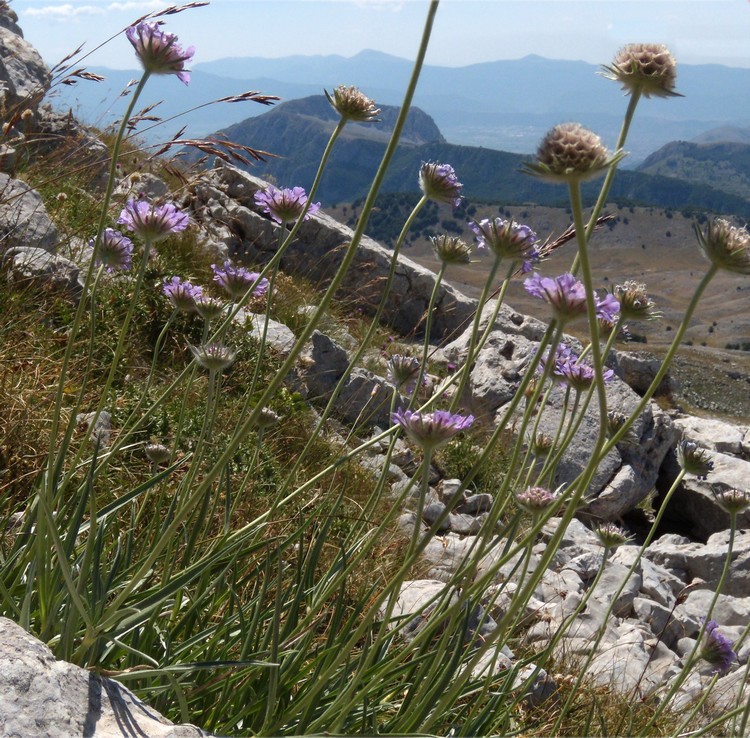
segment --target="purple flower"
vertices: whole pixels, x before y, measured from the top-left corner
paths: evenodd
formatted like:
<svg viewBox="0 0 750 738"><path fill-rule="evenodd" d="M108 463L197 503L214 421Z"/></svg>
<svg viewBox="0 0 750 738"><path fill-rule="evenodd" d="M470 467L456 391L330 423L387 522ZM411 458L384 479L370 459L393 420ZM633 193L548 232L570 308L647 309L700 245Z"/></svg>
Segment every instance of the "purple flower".
<svg viewBox="0 0 750 738"><path fill-rule="evenodd" d="M146 241L153 243L163 240L172 234L185 230L189 223L188 215L182 212L172 203L167 203L160 205L155 205L145 200L132 200L128 200L117 221Z"/></svg>
<svg viewBox="0 0 750 738"><path fill-rule="evenodd" d="M263 296L269 288L269 281L265 278L261 278L259 273L250 271L243 267L234 267L228 259L220 269L216 264L211 265L214 275L213 279L224 288L233 300L241 299L253 286L252 296Z"/></svg>
<svg viewBox="0 0 750 738"><path fill-rule="evenodd" d="M311 203L305 212L308 202L308 198L304 189L299 187L280 189L270 185L265 190L256 191L254 198L256 204L276 222L281 224L296 221L304 212L306 221L320 209L320 203Z"/></svg>
<svg viewBox="0 0 750 738"><path fill-rule="evenodd" d="M582 361L572 353L565 361L557 365L553 371L557 375L569 386L573 389L580 392L589 388L594 382L596 377L594 367L587 363ZM603 379L605 383L611 381L614 376L614 371L606 368L603 372Z"/></svg>
<svg viewBox="0 0 750 738"><path fill-rule="evenodd" d="M539 239L535 233L529 226L497 217L492 220L484 219L479 222L469 221L468 226L475 233L478 243L478 250L489 249L500 259L505 258L523 262L523 272L531 271L532 265L539 260L539 255L536 245Z"/></svg>
<svg viewBox="0 0 750 738"><path fill-rule="evenodd" d="M737 658L737 655L733 649L733 644L729 639L718 631L718 625L714 620L709 620L705 625L701 646L700 657L710 663L718 673L726 673Z"/></svg>
<svg viewBox="0 0 750 738"><path fill-rule="evenodd" d="M586 291L584 285L571 274L567 273L554 278L543 277L537 273L528 278L524 282L524 286L527 292L533 296L546 300L552 307L557 318L563 323L587 315L586 298ZM615 320L620 308L619 304L613 295L609 294L602 298L594 295L597 316L611 322Z"/></svg>
<svg viewBox="0 0 750 738"><path fill-rule="evenodd" d="M419 173L419 185L425 196L435 201L449 204L457 208L462 200L461 193L463 185L458 180L452 165L426 162L421 165Z"/></svg>
<svg viewBox="0 0 750 738"><path fill-rule="evenodd" d="M176 74L179 80L187 85L190 80L189 72L184 69L184 64L192 59L194 52L194 46L184 51L177 42L177 36L161 30L158 22L143 22L129 27L126 31L126 36L135 49L137 55L142 65L147 72L157 74Z"/></svg>
<svg viewBox="0 0 750 738"><path fill-rule="evenodd" d="M422 412L398 409L392 416L392 421L402 427L409 438L415 443L426 449L432 450L446 444L456 434L471 427L474 421L474 415L464 416L446 411Z"/></svg>
<svg viewBox="0 0 750 738"><path fill-rule="evenodd" d="M587 390L593 383L595 379L595 371L592 365L585 362L565 344L559 344L556 349L551 370L551 376L552 380L568 386L577 391ZM606 368L603 372L603 381L610 382L614 376L614 371ZM540 361L539 370L543 371L545 365L551 360L548 353Z"/></svg>
<svg viewBox="0 0 750 738"><path fill-rule="evenodd" d="M95 256L95 263L106 267L109 272L116 270L130 270L133 247L132 241L120 232L110 228L106 228L99 239L99 244ZM90 239L89 246L93 249L96 244L96 239Z"/></svg>
<svg viewBox="0 0 750 738"><path fill-rule="evenodd" d="M196 311L196 300L202 296L202 287L193 285L188 281L183 281L179 276L173 276L170 280L165 278L162 290L175 308L183 312L190 313Z"/></svg>

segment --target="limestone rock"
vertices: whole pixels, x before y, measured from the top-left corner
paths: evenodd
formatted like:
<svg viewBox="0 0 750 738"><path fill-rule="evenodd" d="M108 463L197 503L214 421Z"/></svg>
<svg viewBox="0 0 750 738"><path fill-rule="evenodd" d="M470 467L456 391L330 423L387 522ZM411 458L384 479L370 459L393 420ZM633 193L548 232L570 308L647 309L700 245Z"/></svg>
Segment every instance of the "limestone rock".
<svg viewBox="0 0 750 738"><path fill-rule="evenodd" d="M76 299L80 296L83 286L81 280L80 269L77 264L61 256L50 253L42 248L32 247L14 247L5 252L3 261L8 271L8 281L21 284L33 282L40 286L66 292Z"/></svg>
<svg viewBox="0 0 750 738"><path fill-rule="evenodd" d="M645 352L631 352L615 351L614 360L611 365L617 376L635 391L638 395L643 396L649 388L662 365L662 361L652 354ZM669 395L673 392L674 386L672 378L667 374L656 389L655 396Z"/></svg>
<svg viewBox="0 0 750 738"><path fill-rule="evenodd" d="M223 193L228 227L239 238L238 253L255 261L265 262L278 248L278 226L256 211L253 196L255 192L266 187L268 183L230 165L219 163L213 173L213 187ZM287 274L303 276L314 283L327 284L339 266L344 253L353 236L353 231L323 213L317 213L300 226L297 239L285 250L280 266ZM399 260L382 319L404 335L419 331L423 326L425 314L437 275L403 256ZM368 237L363 237L354 256L354 260L341 285L341 292L368 311L374 310L383 295L383 282L390 267L392 252ZM459 331L471 317L477 303L446 283L441 283L433 319L433 336L440 338ZM199 218L203 203L198 202L195 211ZM197 197L201 191L193 189Z"/></svg>
<svg viewBox="0 0 750 738"><path fill-rule="evenodd" d="M38 52L18 33L4 24L0 24L0 103L5 111L20 112L27 107L34 111L49 88L49 71Z"/></svg>
<svg viewBox="0 0 750 738"><path fill-rule="evenodd" d="M725 530L729 527L729 515L717 504L714 493L734 488L746 491L750 477L750 462L727 454L717 452L711 455L714 467L707 480L697 479L691 475L686 476L672 497L664 515L664 523L687 532L696 539L705 541L714 533ZM669 454L662 465L657 482L657 489L663 494L670 488L679 472L679 466L674 454ZM738 528L750 528L750 508L737 516ZM659 504L658 497L655 504Z"/></svg>
<svg viewBox="0 0 750 738"><path fill-rule="evenodd" d="M744 452L743 447L744 439L749 429L745 426L736 425L716 419L685 415L674 418L674 424L681 438L697 443L701 447L717 452L737 456L742 456Z"/></svg>
<svg viewBox="0 0 750 738"><path fill-rule="evenodd" d="M6 174L0 173L0 254L16 247L33 247L52 252L56 247L58 239L57 229L52 222L38 193L19 180L13 179Z"/></svg>
<svg viewBox="0 0 750 738"><path fill-rule="evenodd" d="M10 620L0 617L0 736L27 736L37 738L63 738L67 736L90 736L94 738L122 738L136 736L143 738L195 738L208 735L195 726L173 724L142 702L126 688L117 682L100 676L74 665L56 660L48 648Z"/></svg>

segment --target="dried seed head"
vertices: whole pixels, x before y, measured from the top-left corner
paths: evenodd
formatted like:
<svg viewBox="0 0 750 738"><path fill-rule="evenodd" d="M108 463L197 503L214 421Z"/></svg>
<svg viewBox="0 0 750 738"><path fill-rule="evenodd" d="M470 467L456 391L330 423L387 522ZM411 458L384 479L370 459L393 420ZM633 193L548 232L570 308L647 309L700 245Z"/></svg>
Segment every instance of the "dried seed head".
<svg viewBox="0 0 750 738"><path fill-rule="evenodd" d="M629 280L621 284L616 285L614 289L613 294L620 304L620 310L623 320L631 320L635 321L652 320L658 318L659 314L655 310L653 301L649 298L644 284L631 280Z"/></svg>
<svg viewBox="0 0 750 738"><path fill-rule="evenodd" d="M377 116L382 112L376 107L374 101L363 94L357 87L341 85L335 88L332 95L324 91L329 102L344 120L361 123L378 122Z"/></svg>
<svg viewBox="0 0 750 738"><path fill-rule="evenodd" d="M731 272L742 274L750 274L750 234L745 227L740 228L732 225L727 219L718 218L706 226L705 230L696 229L700 249L705 257L718 268Z"/></svg>
<svg viewBox="0 0 750 738"><path fill-rule="evenodd" d="M465 242L460 237L444 235L433 237L430 238L433 250L438 258L445 264L456 264L469 263L471 260L471 246Z"/></svg>
<svg viewBox="0 0 750 738"><path fill-rule="evenodd" d="M713 470L714 466L706 449L702 448L692 441L682 440L677 447L677 455L678 463L685 472L693 475L700 479L706 479L708 474Z"/></svg>
<svg viewBox="0 0 750 738"><path fill-rule="evenodd" d="M538 458L546 458L552 450L554 441L552 437L543 433L538 433L534 438L531 445L531 450L534 456Z"/></svg>
<svg viewBox="0 0 750 738"><path fill-rule="evenodd" d="M170 450L165 445L157 443L149 443L144 446L144 451L148 459L154 464L158 465L166 463L170 458Z"/></svg>
<svg viewBox="0 0 750 738"><path fill-rule="evenodd" d="M621 528L613 523L606 523L596 528L594 531L601 544L608 549L614 549L626 543L633 538L629 535Z"/></svg>
<svg viewBox="0 0 750 738"><path fill-rule="evenodd" d="M607 167L622 158L621 152L611 156L598 135L576 123L566 123L557 126L547 133L537 151L537 162L525 165L530 173L553 182L581 181L593 178L604 172Z"/></svg>
<svg viewBox="0 0 750 738"><path fill-rule="evenodd" d="M676 76L676 61L665 45L659 44L634 43L626 45L618 52L611 66L603 65L602 70L603 76L618 82L627 93L639 93L646 97L662 97L681 96L674 91Z"/></svg>
<svg viewBox="0 0 750 738"><path fill-rule="evenodd" d="M730 489L714 494L717 502L721 508L731 515L735 515L744 512L750 505L750 492L736 489Z"/></svg>
<svg viewBox="0 0 750 738"><path fill-rule="evenodd" d="M198 346L188 345L195 359L202 368L206 369L212 374L226 369L231 366L236 357L236 351L233 349L221 343L216 342Z"/></svg>

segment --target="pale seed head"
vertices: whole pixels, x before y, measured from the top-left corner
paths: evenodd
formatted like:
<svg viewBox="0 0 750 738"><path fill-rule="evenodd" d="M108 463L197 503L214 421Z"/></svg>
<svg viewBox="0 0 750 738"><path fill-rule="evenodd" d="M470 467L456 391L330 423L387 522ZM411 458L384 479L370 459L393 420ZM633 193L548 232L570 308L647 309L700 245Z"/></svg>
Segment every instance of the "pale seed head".
<svg viewBox="0 0 750 738"><path fill-rule="evenodd" d="M625 155L621 152L611 156L598 135L576 123L565 123L555 127L546 134L537 151L537 162L525 165L530 173L552 182L564 183L591 179L603 173L606 168L620 159Z"/></svg>
<svg viewBox="0 0 750 738"><path fill-rule="evenodd" d="M611 65L602 67L602 75L617 82L627 93L632 94L636 92L646 97L662 97L681 96L674 91L676 79L676 61L666 46L661 44L633 43L621 48Z"/></svg>
<svg viewBox="0 0 750 738"><path fill-rule="evenodd" d="M344 120L361 123L378 122L377 116L382 112L376 107L374 101L363 94L357 87L341 85L334 89L332 96L328 91L324 91L329 102Z"/></svg>

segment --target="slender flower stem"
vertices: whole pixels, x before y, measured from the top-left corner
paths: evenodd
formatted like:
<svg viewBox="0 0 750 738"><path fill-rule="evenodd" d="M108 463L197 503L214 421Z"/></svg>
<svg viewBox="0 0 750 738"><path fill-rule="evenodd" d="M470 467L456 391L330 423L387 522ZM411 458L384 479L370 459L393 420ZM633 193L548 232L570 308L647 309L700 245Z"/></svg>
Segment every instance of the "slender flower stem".
<svg viewBox="0 0 750 738"><path fill-rule="evenodd" d="M371 212L389 166L396 151L416 88L424 60L434 19L438 6L437 0L432 0L415 64L392 134L363 206L362 213L351 242L344 253L341 264L313 315L299 336L284 362L270 382L255 406L235 433L214 465L190 494L189 501L199 501L236 452L237 448L255 424L263 408L267 405L296 363L299 355L331 303L354 259L361 239L367 225L367 215ZM148 553L128 583L114 596L103 614L99 627L103 630L111 627L123 617L122 608L135 587L147 574L187 517L190 505L186 504L182 510L177 512L161 538Z"/></svg>
<svg viewBox="0 0 750 738"><path fill-rule="evenodd" d="M87 271L81 297L70 329L56 394L55 405L51 420L50 443L46 468L46 478L43 484L44 492L50 500L56 484L56 474L52 473L53 469L61 465L54 463L59 426L62 416L62 404L69 366L75 346L76 339L85 308L85 297L89 290L94 273L95 259L92 257ZM97 253L103 231L109 215L108 211L114 188L120 149L126 129L138 99L151 74L145 71L131 97L130 102L122 119L113 146L108 177L94 243L93 256ZM70 428L75 421L75 413L72 413L69 422ZM68 447L65 443L59 453L63 455Z"/></svg>
<svg viewBox="0 0 750 738"><path fill-rule="evenodd" d="M484 307L490 295L495 278L500 265L500 258L495 258L484 285L476 310L465 361L461 369L453 379L458 378L459 381L452 398L450 406L451 412L455 412L460 404L469 381L477 344L479 331Z"/></svg>
<svg viewBox="0 0 750 738"><path fill-rule="evenodd" d="M419 391L422 386L427 369L427 364L429 353L430 339L432 327L434 306L437 299L439 288L442 283L447 267L447 262L442 262L436 277L431 294L427 310L425 322L425 334L422 355L416 384L416 388L409 404L410 409L415 404L419 395Z"/></svg>
<svg viewBox="0 0 750 738"><path fill-rule="evenodd" d="M598 398L600 423L598 435L595 445L597 453L605 441L607 429L607 400L603 374L603 364L601 350L599 343L599 327L595 301L596 297L592 277L592 271L588 253L588 244L583 221L583 212L580 189L580 182L576 180L569 183L569 195L573 213L578 246L578 254L581 264L582 280L586 290L586 299L591 345L592 363L594 368L596 389Z"/></svg>
<svg viewBox="0 0 750 738"><path fill-rule="evenodd" d="M585 233L586 239L589 240L595 228L598 218L606 204L611 187L618 168L617 164L613 164L608 169L597 200L589 219ZM615 148L615 151L619 151L623 148L639 101L641 96L641 89L635 89L630 96L628 105Z"/></svg>

